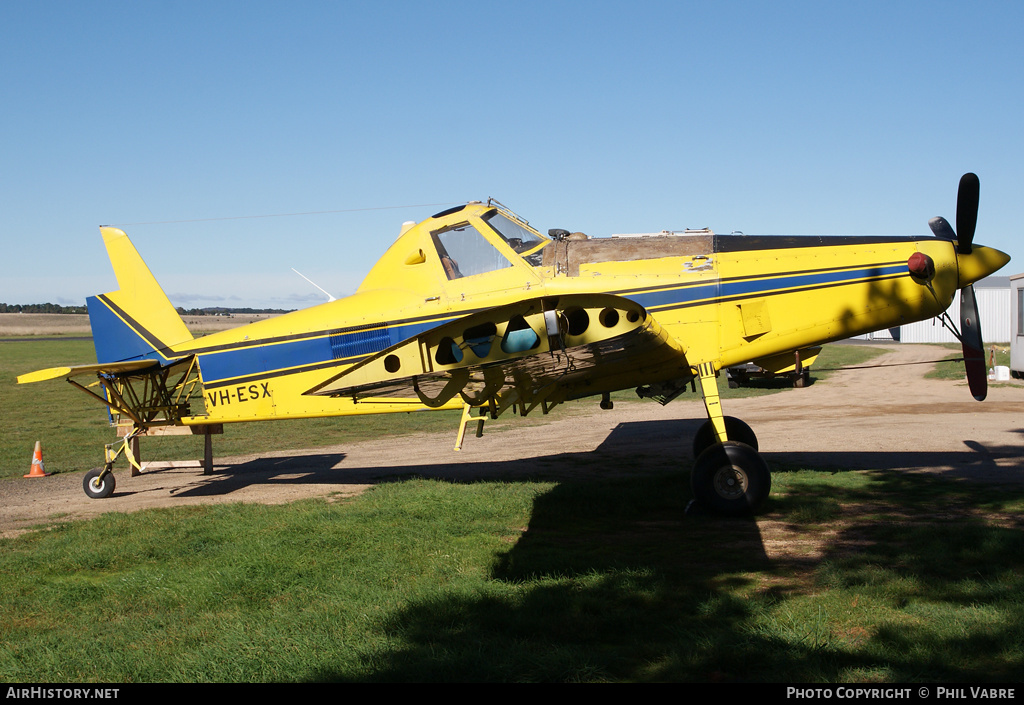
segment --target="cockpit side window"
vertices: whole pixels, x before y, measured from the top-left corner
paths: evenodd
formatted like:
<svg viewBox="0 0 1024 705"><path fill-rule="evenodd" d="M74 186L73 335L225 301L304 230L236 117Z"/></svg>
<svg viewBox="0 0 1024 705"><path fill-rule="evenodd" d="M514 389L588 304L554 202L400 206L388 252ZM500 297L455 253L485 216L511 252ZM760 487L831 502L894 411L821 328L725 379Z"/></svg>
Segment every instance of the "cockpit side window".
<svg viewBox="0 0 1024 705"><path fill-rule="evenodd" d="M433 238L446 274L450 280L488 272L500 269L512 267L512 263L500 252L470 223L465 223L433 233Z"/></svg>
<svg viewBox="0 0 1024 705"><path fill-rule="evenodd" d="M485 214L482 217L510 246L517 253L521 255L530 264L535 266L540 264L542 256L540 250L550 241L496 210Z"/></svg>

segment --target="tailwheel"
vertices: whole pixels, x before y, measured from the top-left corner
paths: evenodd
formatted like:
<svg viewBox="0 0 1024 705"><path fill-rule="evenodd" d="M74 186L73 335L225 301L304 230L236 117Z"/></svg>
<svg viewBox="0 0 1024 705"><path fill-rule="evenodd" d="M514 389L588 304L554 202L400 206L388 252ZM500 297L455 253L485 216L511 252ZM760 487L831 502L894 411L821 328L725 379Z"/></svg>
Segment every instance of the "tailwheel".
<svg viewBox="0 0 1024 705"><path fill-rule="evenodd" d="M112 494L115 488L115 478L112 472L112 466L108 464L103 468L95 468L87 472L83 480L83 487L86 495L93 499L100 499L108 497Z"/></svg>
<svg viewBox="0 0 1024 705"><path fill-rule="evenodd" d="M756 451L758 447L757 437L748 424L737 418L725 415L724 419L728 438L733 441L738 441L751 447ZM711 420L706 420L694 435L693 448L693 455L696 459L707 449L718 442Z"/></svg>
<svg viewBox="0 0 1024 705"><path fill-rule="evenodd" d="M763 459L753 447L740 442L728 441L721 444L714 444L703 451L695 461L691 477L693 493L698 502L721 513L733 516L752 514L769 495L771 480L769 468Z"/></svg>

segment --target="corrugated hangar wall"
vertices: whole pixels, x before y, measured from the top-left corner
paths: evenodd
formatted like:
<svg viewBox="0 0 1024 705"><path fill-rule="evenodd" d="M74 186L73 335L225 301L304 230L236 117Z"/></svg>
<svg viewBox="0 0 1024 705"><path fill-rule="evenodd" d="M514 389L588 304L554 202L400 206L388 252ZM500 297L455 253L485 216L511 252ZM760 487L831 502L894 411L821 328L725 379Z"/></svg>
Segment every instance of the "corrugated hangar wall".
<svg viewBox="0 0 1024 705"><path fill-rule="evenodd" d="M981 332L985 343L1009 343L1011 336L1011 293L1009 277L990 277L975 283L975 289L981 320ZM935 318L900 326L899 341L907 343L958 343L957 338ZM959 295L957 295L947 312L959 329ZM892 340L889 331L881 331L858 338L880 340Z"/></svg>

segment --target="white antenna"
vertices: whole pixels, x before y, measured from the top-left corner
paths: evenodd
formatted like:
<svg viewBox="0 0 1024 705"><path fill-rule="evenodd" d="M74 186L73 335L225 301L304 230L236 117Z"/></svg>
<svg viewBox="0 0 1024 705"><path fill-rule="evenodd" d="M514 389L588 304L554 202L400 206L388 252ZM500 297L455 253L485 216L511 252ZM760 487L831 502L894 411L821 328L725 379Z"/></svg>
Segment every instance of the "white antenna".
<svg viewBox="0 0 1024 705"><path fill-rule="evenodd" d="M293 271L327 296L329 302L335 301L336 298L328 292L294 268L292 268L292 272Z"/></svg>

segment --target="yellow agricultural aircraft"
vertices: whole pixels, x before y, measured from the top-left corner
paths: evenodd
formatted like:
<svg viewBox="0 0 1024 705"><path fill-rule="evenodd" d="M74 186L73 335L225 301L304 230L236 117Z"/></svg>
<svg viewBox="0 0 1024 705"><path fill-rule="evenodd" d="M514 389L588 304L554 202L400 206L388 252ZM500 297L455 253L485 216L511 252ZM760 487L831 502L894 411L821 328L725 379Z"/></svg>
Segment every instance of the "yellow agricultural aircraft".
<svg viewBox="0 0 1024 705"><path fill-rule="evenodd" d="M666 404L688 387L701 389L708 418L694 438L693 491L698 502L728 514L751 513L769 494L771 477L752 430L740 420L723 415L716 378L724 368L750 361L770 371L808 364L821 344L940 315L960 289L962 339L971 391L980 401L986 394L985 364L972 283L1002 267L1010 258L996 249L973 245L979 190L976 175L962 177L958 194L956 231L941 217L929 222L934 236L722 236L707 230L600 238L554 229L543 235L497 201L470 202L406 226L352 296L196 339L191 334L123 231L109 227L100 228L120 289L87 299L98 363L44 370L18 377L19 384L63 377L107 406L115 420L127 426L122 446L108 446L105 465L87 474L83 484L89 497L108 497L114 488L113 462L123 451L138 470L131 441L172 428L208 429L226 423L463 407L457 450L472 416L496 418L508 409L524 416L578 398L596 396L610 409L609 393L628 388ZM98 376L90 386L74 379Z"/></svg>

